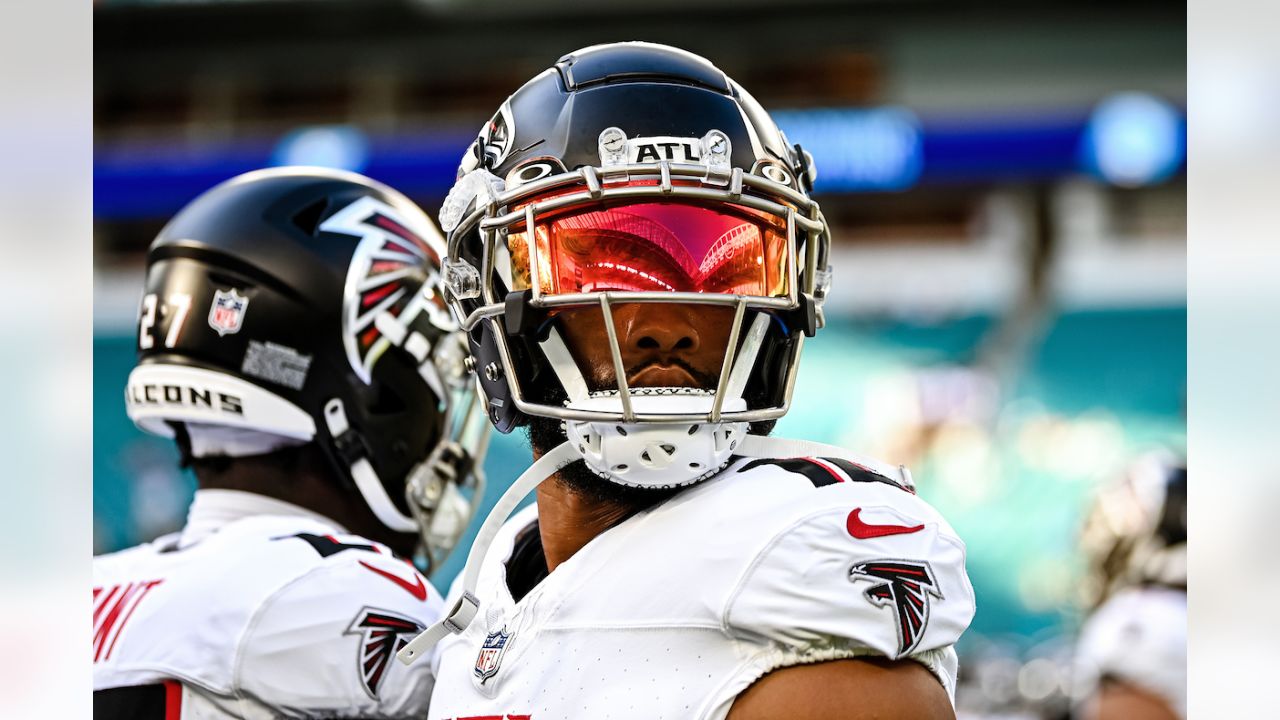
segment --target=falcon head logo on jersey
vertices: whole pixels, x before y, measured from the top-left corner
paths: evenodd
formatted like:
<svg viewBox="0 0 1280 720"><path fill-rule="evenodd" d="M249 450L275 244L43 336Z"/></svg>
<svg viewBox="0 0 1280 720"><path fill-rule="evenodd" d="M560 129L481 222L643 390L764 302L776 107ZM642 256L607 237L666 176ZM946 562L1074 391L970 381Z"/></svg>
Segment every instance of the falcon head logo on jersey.
<svg viewBox="0 0 1280 720"><path fill-rule="evenodd" d="M879 560L855 564L848 570L851 583L864 580L876 583L864 592L865 597L877 606L889 606L894 610L899 642L898 657L902 657L914 650L923 635L928 622L930 606L930 595L943 600L943 595L937 585L930 565L926 562L913 562L897 560Z"/></svg>
<svg viewBox="0 0 1280 720"><path fill-rule="evenodd" d="M364 382L370 383L373 367L384 352L392 346L402 346L419 360L424 378L440 398L444 396L443 386L428 358L431 349L440 335L456 329L440 291L438 268L445 251L443 240L433 227L414 228L390 206L373 197L366 196L338 211L321 224L321 230L362 237L352 256L346 280L343 305L343 341L351 367Z"/></svg>
<svg viewBox="0 0 1280 720"><path fill-rule="evenodd" d="M247 297L239 295L235 288L225 291L216 289L208 317L208 323L211 328L218 332L219 336L236 333L240 330L249 300Z"/></svg>
<svg viewBox="0 0 1280 720"><path fill-rule="evenodd" d="M486 636L476 660L474 672L482 684L498 672L502 658L510 641L511 635L505 628Z"/></svg>
<svg viewBox="0 0 1280 720"><path fill-rule="evenodd" d="M356 665L362 680L362 685L371 698L378 699L378 692L394 654L425 628L418 622L398 614L383 610L364 608L344 634L354 634L362 636Z"/></svg>

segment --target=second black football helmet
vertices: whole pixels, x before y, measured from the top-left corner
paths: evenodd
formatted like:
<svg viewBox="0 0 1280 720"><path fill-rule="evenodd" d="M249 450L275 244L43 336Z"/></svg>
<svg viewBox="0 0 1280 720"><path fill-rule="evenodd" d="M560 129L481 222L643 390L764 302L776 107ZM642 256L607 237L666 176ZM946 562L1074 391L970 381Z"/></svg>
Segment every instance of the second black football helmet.
<svg viewBox="0 0 1280 720"><path fill-rule="evenodd" d="M466 448L455 447L469 407L475 406L472 381L464 367L465 345L438 289L444 240L422 211L398 192L360 175L317 168L280 168L249 173L224 182L191 202L164 227L150 248L138 329L138 364L129 377L126 398L129 415L142 430L178 438L188 454L258 454L280 445L316 442L341 480L356 490L382 524L395 531L431 534L416 521L438 522L432 557L456 540L470 512L454 486L443 487L433 465L448 461L469 465L462 473L450 470L460 483L470 476L470 464L484 450L484 432L467 431ZM205 437L238 438L205 448ZM407 483L418 490L406 497Z"/></svg>

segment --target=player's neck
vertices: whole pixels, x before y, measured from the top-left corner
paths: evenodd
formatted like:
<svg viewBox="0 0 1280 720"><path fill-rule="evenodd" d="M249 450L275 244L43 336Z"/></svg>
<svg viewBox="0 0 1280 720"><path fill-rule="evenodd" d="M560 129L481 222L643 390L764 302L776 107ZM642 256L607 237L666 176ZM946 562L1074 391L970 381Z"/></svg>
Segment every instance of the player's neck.
<svg viewBox="0 0 1280 720"><path fill-rule="evenodd" d="M566 561L595 537L634 514L635 508L625 504L617 504L586 497L553 476L541 484L536 491L541 542L549 571L554 571L558 565Z"/></svg>
<svg viewBox="0 0 1280 720"><path fill-rule="evenodd" d="M337 515L344 515L335 489L336 483L329 481L311 468L298 464L284 465L265 457L230 458L208 466L197 463L192 467L200 489L232 490L251 493L290 503L341 522Z"/></svg>
<svg viewBox="0 0 1280 720"><path fill-rule="evenodd" d="M193 464L199 488L236 490L258 494L293 504L330 519L354 534L386 544L403 557L412 557L417 540L416 534L392 533L380 524L360 498L353 493L344 490L342 482L332 475L318 452L309 447L305 450L296 450L302 455L294 462L287 463L265 456L230 459L212 465Z"/></svg>

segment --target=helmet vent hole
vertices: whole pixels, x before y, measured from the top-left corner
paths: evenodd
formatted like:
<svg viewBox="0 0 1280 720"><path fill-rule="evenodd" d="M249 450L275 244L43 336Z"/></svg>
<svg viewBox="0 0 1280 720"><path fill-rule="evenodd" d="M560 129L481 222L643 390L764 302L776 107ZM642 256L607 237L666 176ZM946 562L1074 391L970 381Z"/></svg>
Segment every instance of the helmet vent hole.
<svg viewBox="0 0 1280 720"><path fill-rule="evenodd" d="M698 431L700 425L694 424L696 425L691 425L687 433L692 436Z"/></svg>
<svg viewBox="0 0 1280 720"><path fill-rule="evenodd" d="M688 464L691 469L697 469L701 467L701 464L696 462L693 462Z"/></svg>
<svg viewBox="0 0 1280 720"><path fill-rule="evenodd" d="M625 471L630 467L626 464L618 464L611 469L615 472L620 472Z"/></svg>
<svg viewBox="0 0 1280 720"><path fill-rule="evenodd" d="M669 454L674 454L677 448L673 445L668 443L660 444L661 449L665 452Z"/></svg>
<svg viewBox="0 0 1280 720"><path fill-rule="evenodd" d="M653 462L647 449L640 454L641 459L647 462Z"/></svg>
<svg viewBox="0 0 1280 720"><path fill-rule="evenodd" d="M615 428L619 435L623 436L627 436L627 433L625 429L621 426L616 426Z"/></svg>

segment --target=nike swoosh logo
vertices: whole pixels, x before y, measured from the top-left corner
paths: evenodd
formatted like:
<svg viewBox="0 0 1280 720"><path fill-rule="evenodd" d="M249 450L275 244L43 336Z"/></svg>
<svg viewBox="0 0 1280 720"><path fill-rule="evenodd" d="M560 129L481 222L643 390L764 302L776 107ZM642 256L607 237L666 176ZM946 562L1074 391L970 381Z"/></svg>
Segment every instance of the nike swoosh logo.
<svg viewBox="0 0 1280 720"><path fill-rule="evenodd" d="M367 563L362 560L358 563L373 572L393 582L410 593L413 597L419 601L425 601L427 596L427 587L421 576L414 572L414 583L411 583L393 573L388 572Z"/></svg>
<svg viewBox="0 0 1280 720"><path fill-rule="evenodd" d="M912 526L888 525L874 525L863 522L860 517L861 508L855 508L848 516L846 528L851 536L858 539L867 539L918 532L924 528L923 524Z"/></svg>

